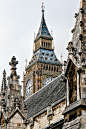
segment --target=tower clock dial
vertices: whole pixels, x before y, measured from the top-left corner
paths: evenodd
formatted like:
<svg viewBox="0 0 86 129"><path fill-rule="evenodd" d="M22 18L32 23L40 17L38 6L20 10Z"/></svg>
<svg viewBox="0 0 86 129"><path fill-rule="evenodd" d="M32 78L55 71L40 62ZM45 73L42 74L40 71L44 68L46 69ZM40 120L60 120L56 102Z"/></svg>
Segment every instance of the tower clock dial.
<svg viewBox="0 0 86 129"><path fill-rule="evenodd" d="M29 97L31 95L33 88L32 80L30 79L29 79L26 85L26 96Z"/></svg>
<svg viewBox="0 0 86 129"><path fill-rule="evenodd" d="M45 79L44 82L44 86L50 83L50 82L54 80L54 78L53 77L49 77Z"/></svg>

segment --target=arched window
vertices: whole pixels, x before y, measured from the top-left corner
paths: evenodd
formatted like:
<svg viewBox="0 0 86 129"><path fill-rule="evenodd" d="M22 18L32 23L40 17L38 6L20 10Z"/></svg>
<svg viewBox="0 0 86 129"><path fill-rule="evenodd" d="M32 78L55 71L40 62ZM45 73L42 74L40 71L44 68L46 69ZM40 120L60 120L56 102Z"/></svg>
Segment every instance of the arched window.
<svg viewBox="0 0 86 129"><path fill-rule="evenodd" d="M56 71L56 67L54 67L54 73Z"/></svg>
<svg viewBox="0 0 86 129"><path fill-rule="evenodd" d="M45 41L44 43L44 48L45 46Z"/></svg>
<svg viewBox="0 0 86 129"><path fill-rule="evenodd" d="M57 73L58 71L58 66L57 68Z"/></svg>
<svg viewBox="0 0 86 129"><path fill-rule="evenodd" d="M49 47L49 42L48 44L48 49Z"/></svg>
<svg viewBox="0 0 86 129"><path fill-rule="evenodd" d="M46 65L46 70L48 70L48 65Z"/></svg>
<svg viewBox="0 0 86 129"><path fill-rule="evenodd" d="M53 71L53 67L52 65L51 71Z"/></svg>
<svg viewBox="0 0 86 129"><path fill-rule="evenodd" d="M50 65L49 67L49 72L50 70Z"/></svg>
<svg viewBox="0 0 86 129"><path fill-rule="evenodd" d="M43 68L45 71L45 64Z"/></svg>
<svg viewBox="0 0 86 129"><path fill-rule="evenodd" d="M46 49L47 47L47 41L46 43Z"/></svg>
<svg viewBox="0 0 86 129"><path fill-rule="evenodd" d="M42 48L43 46L43 40L42 42Z"/></svg>

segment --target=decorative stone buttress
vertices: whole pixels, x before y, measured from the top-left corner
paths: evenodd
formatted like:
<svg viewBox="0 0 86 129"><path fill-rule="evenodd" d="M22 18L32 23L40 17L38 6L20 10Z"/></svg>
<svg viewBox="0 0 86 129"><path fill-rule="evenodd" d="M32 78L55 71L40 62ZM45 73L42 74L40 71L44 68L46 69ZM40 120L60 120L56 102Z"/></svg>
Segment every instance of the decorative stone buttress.
<svg viewBox="0 0 86 129"><path fill-rule="evenodd" d="M42 4L42 16L41 23L39 29L39 30L36 37L35 36L34 42L33 55L31 60L27 66L26 64L25 71L26 71L24 75L23 76L23 91L25 98L30 96L32 94L36 92L47 84L55 78L62 73L62 65L56 56L54 52L53 42L53 38L51 34L50 34L45 21L44 14L44 7Z"/></svg>
<svg viewBox="0 0 86 129"><path fill-rule="evenodd" d="M7 78L8 80L8 85L6 85L6 73L4 69L3 76L2 84L1 88L0 101L0 118L1 128L4 129L15 129L17 128L22 129L26 129L27 119L26 121L27 116L27 112L24 104L24 97L22 97L21 91L21 87L19 83L19 78L21 77L17 76L16 69L17 69L16 66L18 64L18 60L17 62L15 56L13 56L11 60L11 62L9 62L9 65L11 65L11 73L9 77Z"/></svg>
<svg viewBox="0 0 86 129"><path fill-rule="evenodd" d="M67 92L66 107L65 111L63 113L65 118L64 119L64 124L63 129L86 129L86 0L81 0L80 3L79 13L75 13L75 15L76 21L74 29L72 30L73 36L71 42L68 43L68 45L67 49L69 54L68 55L67 66L65 71L65 75L67 78L67 85L66 90Z"/></svg>

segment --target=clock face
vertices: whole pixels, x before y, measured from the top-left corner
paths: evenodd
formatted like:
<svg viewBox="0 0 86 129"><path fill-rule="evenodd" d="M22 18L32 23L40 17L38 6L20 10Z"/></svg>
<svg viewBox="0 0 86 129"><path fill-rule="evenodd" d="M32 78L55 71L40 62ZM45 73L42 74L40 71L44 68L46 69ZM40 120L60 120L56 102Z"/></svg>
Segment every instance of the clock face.
<svg viewBox="0 0 86 129"><path fill-rule="evenodd" d="M44 80L44 86L50 83L50 82L54 80L54 78L52 77L48 77L48 78Z"/></svg>
<svg viewBox="0 0 86 129"><path fill-rule="evenodd" d="M33 88L32 80L28 80L26 87L26 96L29 97L31 95Z"/></svg>

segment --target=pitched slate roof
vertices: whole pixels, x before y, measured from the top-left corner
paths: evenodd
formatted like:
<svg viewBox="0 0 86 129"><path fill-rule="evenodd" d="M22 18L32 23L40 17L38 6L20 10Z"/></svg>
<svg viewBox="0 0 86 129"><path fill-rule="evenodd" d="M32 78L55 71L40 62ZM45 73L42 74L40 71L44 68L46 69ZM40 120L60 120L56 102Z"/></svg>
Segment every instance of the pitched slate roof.
<svg viewBox="0 0 86 129"><path fill-rule="evenodd" d="M62 81L62 79L64 76L63 74L61 75L54 80L50 83L44 87L34 94L25 100L25 104L28 111L27 112L27 117L29 118L33 116L47 107L51 105L57 101L65 96L65 82Z"/></svg>
<svg viewBox="0 0 86 129"><path fill-rule="evenodd" d="M61 62L60 62L56 56L54 51L52 50L40 49L34 53L33 52L33 56L30 62L29 61L29 65L27 66L26 70L36 63L36 62L40 62L45 63L59 65L57 66L61 65L62 66Z"/></svg>
<svg viewBox="0 0 86 129"><path fill-rule="evenodd" d="M46 36L51 37L51 36L47 27L44 16L44 10L42 10L42 17L40 25L39 30L36 37L37 38L40 36Z"/></svg>

